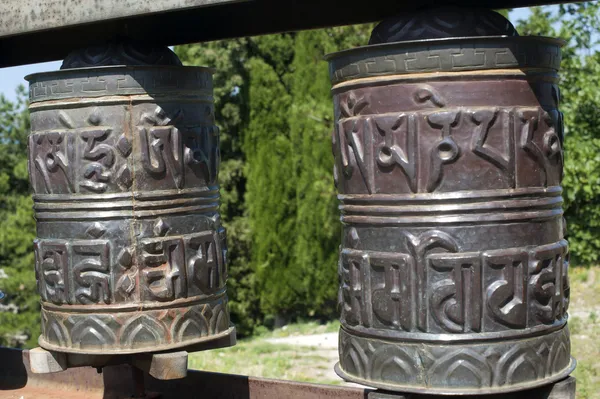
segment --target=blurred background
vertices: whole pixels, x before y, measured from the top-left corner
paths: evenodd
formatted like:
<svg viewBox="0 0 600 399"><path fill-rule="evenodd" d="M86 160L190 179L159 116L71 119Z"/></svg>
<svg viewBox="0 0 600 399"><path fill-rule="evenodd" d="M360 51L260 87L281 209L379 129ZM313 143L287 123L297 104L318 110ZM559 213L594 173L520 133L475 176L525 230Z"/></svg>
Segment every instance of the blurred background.
<svg viewBox="0 0 600 399"><path fill-rule="evenodd" d="M330 134L334 126L327 64L322 58L324 54L366 44L374 24L367 24L179 46L173 48L184 64L216 67L214 79L217 124L221 130L221 212L228 234L230 276L228 282L232 318L242 339L236 347L190 355L191 368L268 377L341 384L331 369L337 358L337 264L340 227L334 183ZM571 299L569 323L573 342L573 354L577 360L578 398L593 398L600 392L600 261L600 16L600 5L596 2L500 11L511 20L521 35L559 36L569 43L563 50L561 73L562 110L565 116L565 175L563 183L571 256ZM19 67L0 69L0 268L0 288L6 295L0 302L0 345L25 348L35 347L40 327L32 242L36 234L27 171L28 113L25 74L59 69L60 61Z"/></svg>

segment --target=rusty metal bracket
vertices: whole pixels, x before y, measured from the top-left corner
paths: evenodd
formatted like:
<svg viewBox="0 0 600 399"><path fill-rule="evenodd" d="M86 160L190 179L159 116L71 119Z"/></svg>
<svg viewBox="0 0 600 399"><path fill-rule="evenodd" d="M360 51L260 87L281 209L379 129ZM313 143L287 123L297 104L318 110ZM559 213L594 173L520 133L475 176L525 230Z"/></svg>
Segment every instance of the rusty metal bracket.
<svg viewBox="0 0 600 399"><path fill-rule="evenodd" d="M70 368L76 367L89 366L96 368L101 371L105 367L113 365L129 364L157 379L162 380L168 380L185 378L187 374L188 352L184 351L160 353L137 354L128 356L96 355L87 355L73 354L51 351L46 350L38 347L31 350L29 359L31 372L36 374L53 373L65 371Z"/></svg>
<svg viewBox="0 0 600 399"><path fill-rule="evenodd" d="M79 354L51 351L38 347L29 351L28 362L29 369L35 374L42 374L62 372L75 367L91 367L101 370L106 367L120 365L130 365L142 371L159 380L169 380L186 378L187 374L188 353L218 348L233 346L236 340L235 334L230 334L217 340L203 343L188 347L186 351L171 351L155 353L145 353L125 355L97 355Z"/></svg>

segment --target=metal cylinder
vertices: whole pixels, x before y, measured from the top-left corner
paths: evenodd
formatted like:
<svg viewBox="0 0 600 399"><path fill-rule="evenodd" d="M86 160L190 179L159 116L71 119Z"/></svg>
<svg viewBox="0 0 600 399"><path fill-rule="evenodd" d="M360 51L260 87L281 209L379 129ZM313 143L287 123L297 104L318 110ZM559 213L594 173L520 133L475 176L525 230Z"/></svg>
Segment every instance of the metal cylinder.
<svg viewBox="0 0 600 399"><path fill-rule="evenodd" d="M140 64L165 62L165 54L170 65L110 66L70 69L28 76L30 92L31 134L29 138L29 168L37 227L37 238L34 243L36 273L42 308L42 334L38 343L45 349L63 352L93 354L118 354L164 351L235 335L235 329L230 326L225 285L227 275L225 231L220 222L217 174L219 165L219 132L214 120L211 69L177 66L179 60L165 48L166 53L144 57L133 49L121 46L117 48L90 50L70 56L64 63L69 67L121 63Z"/></svg>
<svg viewBox="0 0 600 399"><path fill-rule="evenodd" d="M449 394L476 394L522 390L564 378L574 367L566 322L569 299L568 254L560 184L563 172L562 117L558 110L559 90L557 86L561 41L549 38L488 36L482 37L442 38L375 44L329 55L336 124L333 141L343 234L339 261L341 321L338 374L346 380L389 390Z"/></svg>

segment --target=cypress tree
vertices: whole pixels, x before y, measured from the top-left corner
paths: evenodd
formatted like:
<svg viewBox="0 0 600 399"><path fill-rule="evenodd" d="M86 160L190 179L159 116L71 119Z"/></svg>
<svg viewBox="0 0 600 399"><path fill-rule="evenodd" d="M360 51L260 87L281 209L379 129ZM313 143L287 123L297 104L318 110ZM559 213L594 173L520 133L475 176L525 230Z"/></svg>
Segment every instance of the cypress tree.
<svg viewBox="0 0 600 399"><path fill-rule="evenodd" d="M335 314L337 283L337 250L339 243L340 227L332 174L333 164L330 135L333 128L330 86L327 65L323 60L323 54L336 50L330 30L317 30L298 33L295 41L294 50L292 94L293 103L289 113L289 122L293 151L296 211L294 227L295 235L293 249L292 270L301 271L302 298L307 316L331 317Z"/></svg>
<svg viewBox="0 0 600 399"><path fill-rule="evenodd" d="M293 163L295 149L290 139L288 119L291 105L290 84L291 72L289 66L293 58L294 35L287 34L260 37L251 42L252 56L249 61L250 80L249 89L250 122L245 135L245 151L248 162L247 167L248 184L246 197L252 234L252 258L260 292L261 309L267 314L288 316L301 309L303 301L300 270L294 269L293 252L295 237L296 192Z"/></svg>

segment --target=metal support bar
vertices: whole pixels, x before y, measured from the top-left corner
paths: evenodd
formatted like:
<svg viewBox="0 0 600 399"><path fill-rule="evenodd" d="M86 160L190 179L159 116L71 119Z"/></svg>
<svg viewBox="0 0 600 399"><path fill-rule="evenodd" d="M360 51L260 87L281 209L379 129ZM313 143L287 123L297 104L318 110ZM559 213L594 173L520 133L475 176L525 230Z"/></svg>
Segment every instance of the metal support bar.
<svg viewBox="0 0 600 399"><path fill-rule="evenodd" d="M163 399L176 399L197 398L201 391L203 399L241 398L334 399L452 399L452 396L444 396L392 393L361 388L294 382L189 370L186 378L172 381L160 381L144 373L142 383L133 378L132 367L125 365L107 366L100 375L91 367L70 368L64 372L48 374L34 374L29 367L32 352L0 347L0 399L10 398L45 399L81 398L86 399L120 399L134 396L141 386L145 391L145 396ZM502 395L473 396L468 399L575 399L575 378L569 377L560 382L537 389Z"/></svg>
<svg viewBox="0 0 600 399"><path fill-rule="evenodd" d="M172 0L125 2L121 0L103 0L101 9L96 2L76 4L75 0L34 2L35 6L27 6L33 1L4 0L0 5L0 67L4 67L62 59L73 49L102 43L118 36L124 36L157 44L170 45L239 37L376 21L402 11L411 11L418 7L444 6L448 4L468 7L511 8L556 3L569 1L551 0L426 0L418 2L391 0L373 0L366 4L359 0L346 0L342 8L337 1L307 0L300 1L264 0L233 1L229 0L195 0L187 2Z"/></svg>

